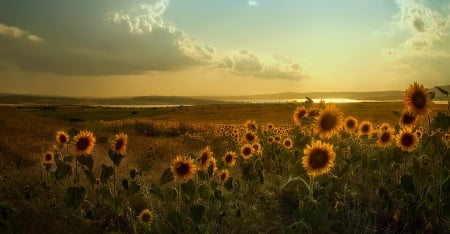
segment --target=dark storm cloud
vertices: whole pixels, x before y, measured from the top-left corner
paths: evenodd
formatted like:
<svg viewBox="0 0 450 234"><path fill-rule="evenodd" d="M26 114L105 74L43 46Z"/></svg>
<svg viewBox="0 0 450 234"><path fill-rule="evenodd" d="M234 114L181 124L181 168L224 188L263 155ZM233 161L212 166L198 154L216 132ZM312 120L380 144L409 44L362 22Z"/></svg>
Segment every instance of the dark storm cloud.
<svg viewBox="0 0 450 234"><path fill-rule="evenodd" d="M54 0L34 1L14 0L16 1L6 1L0 9L0 23L16 28L25 28L37 35L42 39L41 43L31 43L27 41L5 36L0 34L0 60L5 60L15 64L25 70L46 72L60 74L79 75L129 74L152 70L169 70L181 68L199 63L200 62L182 53L177 45L177 41L182 37L181 33L158 24L152 25L152 30L137 34L129 32L129 25L125 23L114 23L109 19L110 15L123 9L128 9L130 4L154 4L157 8L161 1L115 1L107 0L89 1L85 0L75 1ZM153 9L148 8L148 15L150 19Z"/></svg>

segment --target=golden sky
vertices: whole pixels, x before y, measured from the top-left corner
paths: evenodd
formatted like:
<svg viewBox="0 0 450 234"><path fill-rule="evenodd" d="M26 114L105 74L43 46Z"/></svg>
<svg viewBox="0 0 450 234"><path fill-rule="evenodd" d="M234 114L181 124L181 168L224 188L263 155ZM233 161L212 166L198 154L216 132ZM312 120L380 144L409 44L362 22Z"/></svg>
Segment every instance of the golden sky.
<svg viewBox="0 0 450 234"><path fill-rule="evenodd" d="M105 97L118 96L168 95L187 96L265 94L287 92L405 90L414 80L429 87L450 85L450 0L288 0L284 1L254 0L209 1L165 0L43 0L39 1L17 0L2 0L0 6L0 93L6 93Z"/></svg>

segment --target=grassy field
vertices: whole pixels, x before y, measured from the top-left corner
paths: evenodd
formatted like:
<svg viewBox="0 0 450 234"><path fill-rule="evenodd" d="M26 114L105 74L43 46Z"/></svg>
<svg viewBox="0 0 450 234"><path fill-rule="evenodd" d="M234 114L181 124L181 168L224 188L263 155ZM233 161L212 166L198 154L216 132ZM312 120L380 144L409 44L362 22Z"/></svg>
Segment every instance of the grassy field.
<svg viewBox="0 0 450 234"><path fill-rule="evenodd" d="M304 149L315 138L311 131L312 125L295 126L292 115L299 104L222 104L157 108L106 108L82 106L0 107L0 176L2 180L0 188L0 233L201 233L243 233L296 233L300 232L339 233L415 232L444 233L449 231L449 145L444 138L447 130L442 128L447 105L434 105L432 114L418 123L415 129L424 128L423 136L413 152L403 152L393 143L387 148L376 147L375 138L363 138L342 132L340 136L327 140L336 152L337 158L331 174L314 178L308 177L301 164ZM97 142L91 156L93 165L67 157L71 153L63 148L56 150L61 158L47 168L42 165L42 156L55 148L55 133L62 129L73 137L79 130L92 130ZM398 130L399 116L392 112L401 112L404 106L401 102L335 104L344 115L371 122L376 126L386 121ZM207 145L211 148L217 161L218 171L199 171L192 180L176 182L168 169L178 154L195 158ZM263 150L247 161L239 157L236 167L228 168L221 160L227 151L239 152L244 142L236 140L245 134L244 122L254 120L259 127L255 133ZM108 154L110 143L119 131L128 134L127 155L115 167ZM153 211L153 222L148 226L140 224L138 216L145 207ZM291 139L294 147L289 149L280 144L269 144L266 139L277 136ZM224 169L229 170L231 179L221 182L217 176ZM82 187L83 196L68 190ZM70 167L70 174L64 176L61 168ZM275 125L277 132L266 129L269 123ZM95 177L103 180L98 186L95 182ZM114 180L108 171L114 169Z"/></svg>

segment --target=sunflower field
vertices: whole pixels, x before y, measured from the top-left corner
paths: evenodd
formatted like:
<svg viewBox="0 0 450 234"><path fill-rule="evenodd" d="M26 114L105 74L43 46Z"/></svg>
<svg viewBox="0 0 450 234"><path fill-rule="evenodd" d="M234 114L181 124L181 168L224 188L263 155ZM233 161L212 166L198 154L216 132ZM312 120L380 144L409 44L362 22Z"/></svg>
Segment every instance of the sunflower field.
<svg viewBox="0 0 450 234"><path fill-rule="evenodd" d="M432 111L432 100L435 95L417 83L413 83L405 90L404 109L391 110L397 121L370 121L343 113L336 105L308 100L292 110L292 118L289 123L259 123L253 120L242 120L242 124L153 122L145 119L128 119L117 121L98 121L88 129L84 123L76 123L76 127L48 129L34 138L51 143L44 152L38 147L40 158L36 166L28 166L29 172L8 173L2 172L0 203L0 233L34 232L39 233L67 232L72 233L450 233L450 100L446 111ZM18 151L9 146L15 142L2 137L0 152L2 156ZM23 161L18 154L13 165L33 164L34 161ZM439 88L440 92L448 97L448 91ZM55 137L46 139L49 134Z"/></svg>

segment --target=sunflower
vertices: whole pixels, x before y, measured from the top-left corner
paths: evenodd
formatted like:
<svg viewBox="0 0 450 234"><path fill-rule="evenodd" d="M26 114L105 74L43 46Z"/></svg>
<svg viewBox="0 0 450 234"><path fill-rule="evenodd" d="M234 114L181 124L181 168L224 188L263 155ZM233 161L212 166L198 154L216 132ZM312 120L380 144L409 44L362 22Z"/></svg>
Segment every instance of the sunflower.
<svg viewBox="0 0 450 234"><path fill-rule="evenodd" d="M328 138L334 135L341 128L342 124L342 113L333 105L327 105L326 108L321 111L319 116L315 118L315 129L319 134L322 137Z"/></svg>
<svg viewBox="0 0 450 234"><path fill-rule="evenodd" d="M382 131L387 131L391 128L392 128L389 123L383 123L379 126L379 130Z"/></svg>
<svg viewBox="0 0 450 234"><path fill-rule="evenodd" d="M416 82L415 82L409 86L410 87L406 89L404 98L404 102L406 105L408 109L412 114L421 116L422 115L426 115L430 113L431 111L431 100L428 94L428 89L424 88L424 86L420 85Z"/></svg>
<svg viewBox="0 0 450 234"><path fill-rule="evenodd" d="M402 112L399 121L400 126L408 128L413 128L419 117L414 114L409 110L406 107Z"/></svg>
<svg viewBox="0 0 450 234"><path fill-rule="evenodd" d="M269 123L267 126L268 131L269 130L273 130L274 126L274 124L273 123Z"/></svg>
<svg viewBox="0 0 450 234"><path fill-rule="evenodd" d="M274 137L271 136L267 138L267 143L271 144L272 143L274 142Z"/></svg>
<svg viewBox="0 0 450 234"><path fill-rule="evenodd" d="M381 127L377 135L378 136L377 145L385 148L389 146L394 138L395 131L393 128L389 127L385 130L383 132L383 128Z"/></svg>
<svg viewBox="0 0 450 234"><path fill-rule="evenodd" d="M318 141L313 141L311 145L307 145L307 147L304 151L304 155L302 159L302 164L306 171L308 175L315 177L329 172L334 165L334 161L336 157L336 155L333 149L333 145L317 140Z"/></svg>
<svg viewBox="0 0 450 234"><path fill-rule="evenodd" d="M241 150L241 154L244 159L246 160L251 158L254 152L254 150L253 146L249 144L246 144L242 146L240 150Z"/></svg>
<svg viewBox="0 0 450 234"><path fill-rule="evenodd" d="M371 122L367 121L363 121L359 126L358 130L358 134L361 136L370 136L373 131L373 126Z"/></svg>
<svg viewBox="0 0 450 234"><path fill-rule="evenodd" d="M262 147L260 143L256 142L252 144L252 146L254 150L254 152L258 154L258 155L262 155Z"/></svg>
<svg viewBox="0 0 450 234"><path fill-rule="evenodd" d="M307 112L306 108L303 106L299 107L297 107L295 111L294 110L293 119L296 125L300 125L301 123L301 118L302 118L306 116Z"/></svg>
<svg viewBox="0 0 450 234"><path fill-rule="evenodd" d="M256 141L257 141L257 135L254 133L250 131L247 131L244 135L243 137L245 142L252 143Z"/></svg>
<svg viewBox="0 0 450 234"><path fill-rule="evenodd" d="M228 170L226 169L224 169L224 171L223 169L219 175L219 178L221 183L226 182L229 177L229 173L230 174Z"/></svg>
<svg viewBox="0 0 450 234"><path fill-rule="evenodd" d="M292 150L293 146L293 143L291 139L289 138L285 138L283 141L283 146L288 150Z"/></svg>
<svg viewBox="0 0 450 234"><path fill-rule="evenodd" d="M126 152L127 144L127 134L123 133L119 133L121 134L116 134L115 137L114 141L112 141L111 146L111 150L115 153L119 155L124 156Z"/></svg>
<svg viewBox="0 0 450 234"><path fill-rule="evenodd" d="M228 151L223 157L222 159L225 165L226 165L230 167L234 166L236 163L237 156L235 152L231 151Z"/></svg>
<svg viewBox="0 0 450 234"><path fill-rule="evenodd" d="M95 147L96 140L92 132L85 130L86 131L81 131L79 134L74 137L74 144L73 148L75 153L78 154L89 154L92 152L94 145Z"/></svg>
<svg viewBox="0 0 450 234"><path fill-rule="evenodd" d="M345 128L347 132L354 132L358 127L358 120L355 118L351 116L350 116L346 118L344 122L344 128Z"/></svg>
<svg viewBox="0 0 450 234"><path fill-rule="evenodd" d="M208 145L206 148L201 151L199 156L198 159L198 169L200 170L204 170L208 168L211 162L211 160L213 157L213 153L209 147Z"/></svg>
<svg viewBox="0 0 450 234"><path fill-rule="evenodd" d="M408 128L404 128L404 129L400 131L396 138L396 145L403 151L412 152L415 148L419 140L417 135L413 133L412 134L412 130Z"/></svg>
<svg viewBox="0 0 450 234"><path fill-rule="evenodd" d="M61 144L62 145L66 144L66 142L67 144L69 140L69 136L65 131L59 130L61 131L57 131L56 135L56 139L57 143Z"/></svg>
<svg viewBox="0 0 450 234"><path fill-rule="evenodd" d="M54 154L51 152L50 151L46 152L43 156L43 162L47 164L50 164L54 162Z"/></svg>
<svg viewBox="0 0 450 234"><path fill-rule="evenodd" d="M247 130L251 131L255 131L259 128L258 127L255 121L251 120L247 120L244 125Z"/></svg>
<svg viewBox="0 0 450 234"><path fill-rule="evenodd" d="M172 173L176 179L181 180L181 179L188 180L196 173L197 169L193 159L188 158L184 158L180 156L177 156L174 160L171 166L171 169Z"/></svg>
<svg viewBox="0 0 450 234"><path fill-rule="evenodd" d="M146 225L150 225L153 221L153 214L149 209L146 209L142 210L138 217L139 221L143 224Z"/></svg>

